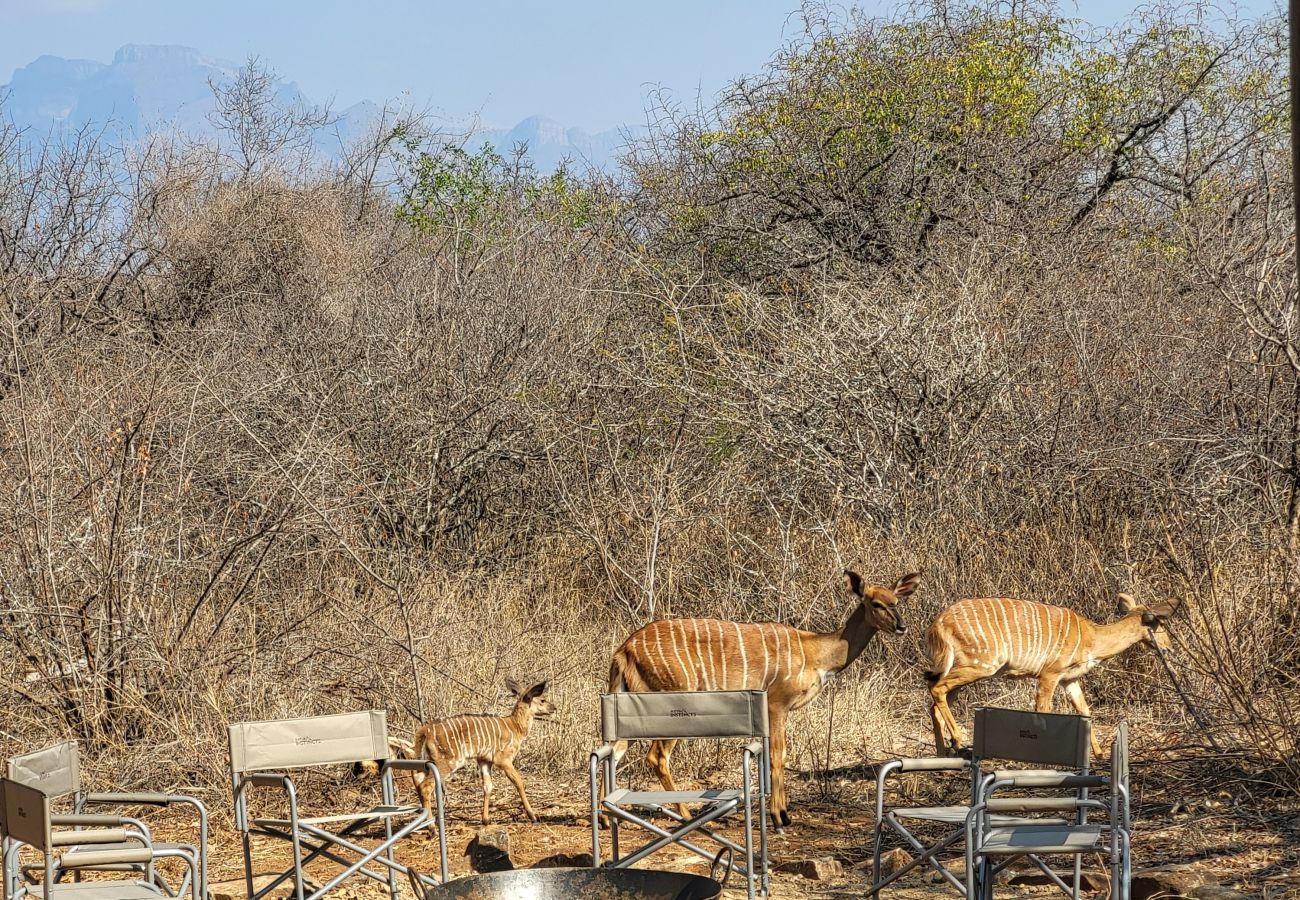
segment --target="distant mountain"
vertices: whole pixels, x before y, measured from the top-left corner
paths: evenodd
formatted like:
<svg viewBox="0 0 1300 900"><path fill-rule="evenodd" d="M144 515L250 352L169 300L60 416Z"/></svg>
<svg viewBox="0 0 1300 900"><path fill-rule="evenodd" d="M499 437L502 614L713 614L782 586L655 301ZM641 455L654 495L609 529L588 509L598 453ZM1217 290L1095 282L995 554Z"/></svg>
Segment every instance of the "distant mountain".
<svg viewBox="0 0 1300 900"><path fill-rule="evenodd" d="M0 110L21 126L41 132L109 123L129 136L140 137L153 131L178 131L198 136L213 133L208 117L213 104L209 81L223 81L236 75L240 65L204 55L197 50L183 46L127 45L118 50L111 63L44 55L15 71L9 84L0 88ZM613 169L625 139L618 128L593 134L535 115L509 129L479 128L470 142L488 141L506 157L520 144L526 144L530 158L539 169L550 172L565 158L579 164ZM334 129L345 139L362 133L380 112L376 104L364 101L338 112L339 120ZM308 103L295 83L283 80L277 89L284 101ZM332 133L318 143L326 153L338 147Z"/></svg>
<svg viewBox="0 0 1300 900"><path fill-rule="evenodd" d="M510 129L480 129L474 138L490 141L498 151L507 156L519 145L526 145L529 156L540 170L552 171L565 159L581 166L587 164L603 168L613 168L627 141L626 129L612 129L592 134L580 128L566 128L560 123L542 116L533 116L523 120Z"/></svg>
<svg viewBox="0 0 1300 900"><path fill-rule="evenodd" d="M234 75L239 66L207 57L187 47L128 45L118 50L110 64L45 55L15 71L4 105L17 124L44 131L55 124L74 128L111 122L132 135L171 128L200 133L211 128L205 117L213 104L208 79L224 80Z"/></svg>

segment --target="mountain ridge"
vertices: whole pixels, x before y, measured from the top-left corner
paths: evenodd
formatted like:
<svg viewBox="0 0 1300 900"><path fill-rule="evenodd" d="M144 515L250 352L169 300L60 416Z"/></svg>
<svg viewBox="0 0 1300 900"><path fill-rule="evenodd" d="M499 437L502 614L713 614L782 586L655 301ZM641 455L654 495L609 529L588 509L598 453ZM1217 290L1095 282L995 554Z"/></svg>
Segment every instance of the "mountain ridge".
<svg viewBox="0 0 1300 900"><path fill-rule="evenodd" d="M200 136L214 133L208 115L213 105L209 82L226 80L236 75L240 66L183 45L131 43L118 48L110 62L43 54L15 70L8 84L0 85L0 109L19 126L39 131L111 123L130 136L141 137L150 132L169 128ZM540 170L553 171L564 160L600 168L614 168L629 131L622 127L593 132L564 124L543 115L532 115L509 127L477 127L470 134L471 143L489 142L500 154L510 156L517 145L526 144L528 156ZM357 134L378 116L380 107L367 99L346 107L339 115L340 134ZM284 99L311 104L294 82L280 78L276 90Z"/></svg>

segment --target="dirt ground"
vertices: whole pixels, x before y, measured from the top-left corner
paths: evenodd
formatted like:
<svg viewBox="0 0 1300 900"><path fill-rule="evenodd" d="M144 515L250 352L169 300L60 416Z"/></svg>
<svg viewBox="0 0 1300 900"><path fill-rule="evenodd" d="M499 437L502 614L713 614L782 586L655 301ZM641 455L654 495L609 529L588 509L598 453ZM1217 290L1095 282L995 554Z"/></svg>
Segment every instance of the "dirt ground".
<svg viewBox="0 0 1300 900"><path fill-rule="evenodd" d="M1265 900L1300 897L1300 803L1260 797L1247 789L1198 794L1179 783L1176 797L1139 771L1134 776L1134 810L1136 819L1135 868L1187 863L1224 885ZM803 859L833 857L843 866L841 876L820 881L780 872L773 875L772 894L775 898L862 897L871 882L871 847L875 785L869 773L846 773L818 781L796 775L789 780L795 824L770 838L773 865ZM508 829L511 855L518 868L559 853L579 854L590 850L586 781L549 779L526 775L530 797L541 819L536 825L526 822L514 791L500 778L494 797L494 820ZM465 848L478 829L478 777L460 774L449 783L448 828L449 865L453 877L471 874ZM217 825L212 838L211 876L216 892L242 898L242 873L237 835L227 826ZM902 900L959 896L931 873L913 872L884 892L884 897ZM428 831L407 845L398 858L424 871L437 872L437 838ZM654 867L706 873L707 863L681 851L668 850L654 857ZM285 843L262 840L255 851L258 871L271 872L286 862ZM342 900L385 896L379 885L360 882L339 895ZM1049 888L999 887L998 896L1054 896ZM724 896L744 897L743 885L734 880ZM312 869L317 877L329 877L331 865L321 864ZM909 801L921 785L901 783ZM1090 868L1101 868L1101 860L1092 860Z"/></svg>

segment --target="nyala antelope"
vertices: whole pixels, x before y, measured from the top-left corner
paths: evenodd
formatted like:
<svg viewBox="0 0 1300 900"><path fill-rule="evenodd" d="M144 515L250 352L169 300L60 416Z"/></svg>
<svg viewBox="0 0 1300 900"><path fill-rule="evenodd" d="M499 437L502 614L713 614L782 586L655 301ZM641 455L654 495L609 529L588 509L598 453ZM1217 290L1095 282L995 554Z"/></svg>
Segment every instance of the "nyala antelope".
<svg viewBox="0 0 1300 900"><path fill-rule="evenodd" d="M1063 683L1067 697L1079 715L1091 715L1080 681L1096 665L1143 641L1163 651L1171 646L1164 625L1177 606L1166 602L1153 607L1142 606L1129 594L1119 594L1120 620L1100 625L1066 608L1030 601L1006 598L961 599L940 613L929 627L926 640L932 667L926 674L932 700L931 712L937 752L941 755L962 749L968 740L949 707L948 694L957 688L994 675L1038 678L1036 710L1049 713L1057 685ZM1092 754L1100 758L1102 750L1093 732Z"/></svg>
<svg viewBox="0 0 1300 900"><path fill-rule="evenodd" d="M417 729L412 754L415 759L427 758L437 766L444 781L468 762L476 761L481 774L483 790L482 823L490 822L490 797L493 789L491 770L494 766L503 772L518 791L525 813L533 823L538 819L527 797L523 780L514 766L514 760L536 719L549 717L556 707L544 696L548 682L542 681L525 688L512 679L507 679L507 686L516 700L513 710L507 715L481 714L464 714L431 721ZM418 771L413 775L417 792L426 811L432 815L434 782Z"/></svg>
<svg viewBox="0 0 1300 900"><path fill-rule="evenodd" d="M841 629L826 633L809 632L778 623L742 623L712 619L655 620L634 633L613 653L608 690L638 692L717 690L766 690L771 738L772 793L770 814L778 827L791 823L783 778L786 749L785 724L787 714L812 702L828 682L861 655L878 630L892 635L906 630L897 605L917 588L920 573L906 574L890 586L867 585L858 573L845 570L845 585L858 602ZM666 790L676 790L669 763L676 741L653 741L648 751L648 762ZM614 745L618 759L626 752L626 741Z"/></svg>

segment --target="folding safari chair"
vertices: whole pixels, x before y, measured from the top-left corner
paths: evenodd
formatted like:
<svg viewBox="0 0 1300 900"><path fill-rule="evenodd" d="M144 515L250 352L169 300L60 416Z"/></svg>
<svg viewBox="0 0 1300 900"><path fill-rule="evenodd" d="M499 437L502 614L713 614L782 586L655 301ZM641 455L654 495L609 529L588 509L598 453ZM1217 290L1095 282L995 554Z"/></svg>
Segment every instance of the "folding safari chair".
<svg viewBox="0 0 1300 900"><path fill-rule="evenodd" d="M613 867L629 867L670 844L677 844L718 866L725 856L728 871L735 871L746 878L749 899L768 893L767 798L770 791L770 748L766 693L761 691L719 691L711 692L613 693L601 697L601 731L604 744L590 755L590 769L593 866L601 866L600 831L602 814L609 815ZM683 741L727 738L752 739L742 750L742 788L687 791L635 791L617 788L617 770L621 754L615 751L614 742L636 740L662 740ZM656 837L629 854L619 855L620 824L624 822L649 830ZM743 810L744 820L744 846L720 834L714 826L727 816ZM715 854L688 839L697 835L706 836L721 847ZM675 822L675 827L665 828L649 820L646 811L662 814ZM683 816L672 807L681 804L702 805L694 815ZM755 792L758 800L759 839L755 848L754 832ZM735 862L736 854L743 854L744 866ZM751 764L757 768L757 779L751 773ZM600 785L603 767L603 793Z"/></svg>
<svg viewBox="0 0 1300 900"><path fill-rule="evenodd" d="M448 880L442 780L436 767L429 761L391 759L384 711L373 711L285 720L233 724L228 728L236 825L241 835L248 897L252 900L266 895L291 878L297 900L322 897L355 873L387 884L392 900L399 898L399 877L412 878L409 868L394 859L395 845L419 831L437 826L442 881ZM354 765L378 760L383 802L363 810L312 817L302 817L294 781L288 770L331 765ZM293 851L292 865L259 890L254 889L252 837L263 836L290 841ZM400 806L395 803L394 770L421 772L434 779L436 808L434 819L420 806ZM252 788L278 788L284 792L288 816L250 818L248 794ZM307 893L305 867L319 857L341 865L344 869L323 885ZM384 835L371 850L357 842L362 830L382 825ZM433 887L439 883L416 872L414 877Z"/></svg>
<svg viewBox="0 0 1300 900"><path fill-rule="evenodd" d="M191 878L197 879L192 892L199 897L207 897L207 849L208 817L206 808L198 799L185 795L148 792L84 792L82 785L78 743L72 740L8 759L6 775L9 779L36 788L53 800L72 796L72 814L52 813L52 821L56 827L89 825L136 828L149 838L148 829L138 819L117 815L91 815L89 808L110 806L121 807L133 806L166 807L176 805L192 807L197 817L198 845L175 843L149 843L156 856L194 859L195 866L186 866L183 878L173 889L160 872L150 867L154 881L167 896L178 897L191 892ZM20 872L6 855L5 878L16 887ZM112 868L142 870L142 864L122 864ZM56 870L56 877L62 877L62 872Z"/></svg>
<svg viewBox="0 0 1300 900"><path fill-rule="evenodd" d="M873 883L868 895L875 897L884 888L920 866L930 866L958 893L968 894L970 878L964 880L942 863L940 856L954 849L966 836L968 815L993 777L984 773L983 762L993 760L1058 767L1050 770L1011 770L1020 776L1041 775L1045 782L1042 786L1085 790L1084 781L1053 781L1062 778L1088 778L1090 722L1086 717L986 708L976 710L974 744L971 758L920 758L891 760L882 766L877 777ZM898 773L958 773L967 780L969 803L955 805L885 808L888 780ZM1013 810L990 810L988 824L1003 828L1048 825L1065 826L1069 820L1060 816L1046 818L1027 816L1022 808L1016 816ZM913 858L886 876L882 868L882 848L887 831L901 839ZM944 829L937 838L927 843L915 833L923 824Z"/></svg>
<svg viewBox="0 0 1300 900"><path fill-rule="evenodd" d="M74 831L55 831L49 796L35 787L6 778L0 781L0 835L13 847L29 846L42 854L41 883L5 883L5 899L65 897L93 900L154 900L165 896L153 878L153 861L161 855L152 845L146 832L134 827L84 828ZM101 875L98 881L59 883L59 873L91 868ZM175 851L191 869L188 880L193 889L193 900L201 900L197 890L199 878L194 856ZM142 878L110 880L102 876L108 870L125 870L137 866Z"/></svg>
<svg viewBox="0 0 1300 900"><path fill-rule="evenodd" d="M1131 827L1128 793L1127 724L1121 721L1111 748L1111 777L997 771L985 782L980 800L969 813L966 824L967 890L969 900L991 900L995 875L1011 861L1027 857L1061 889L1075 899L1079 900L1079 860L1083 854L1099 853L1109 858L1112 900L1128 900L1131 881L1130 837ZM1073 821L1007 825L996 822L996 814L1032 812L1073 813ZM1073 797L994 797L999 790L1075 788ZM1076 880L1068 885L1043 859L1047 855L1072 855ZM1109 788L1106 801L1088 798L1088 788ZM1102 818L1089 821L1088 810L1098 811Z"/></svg>

